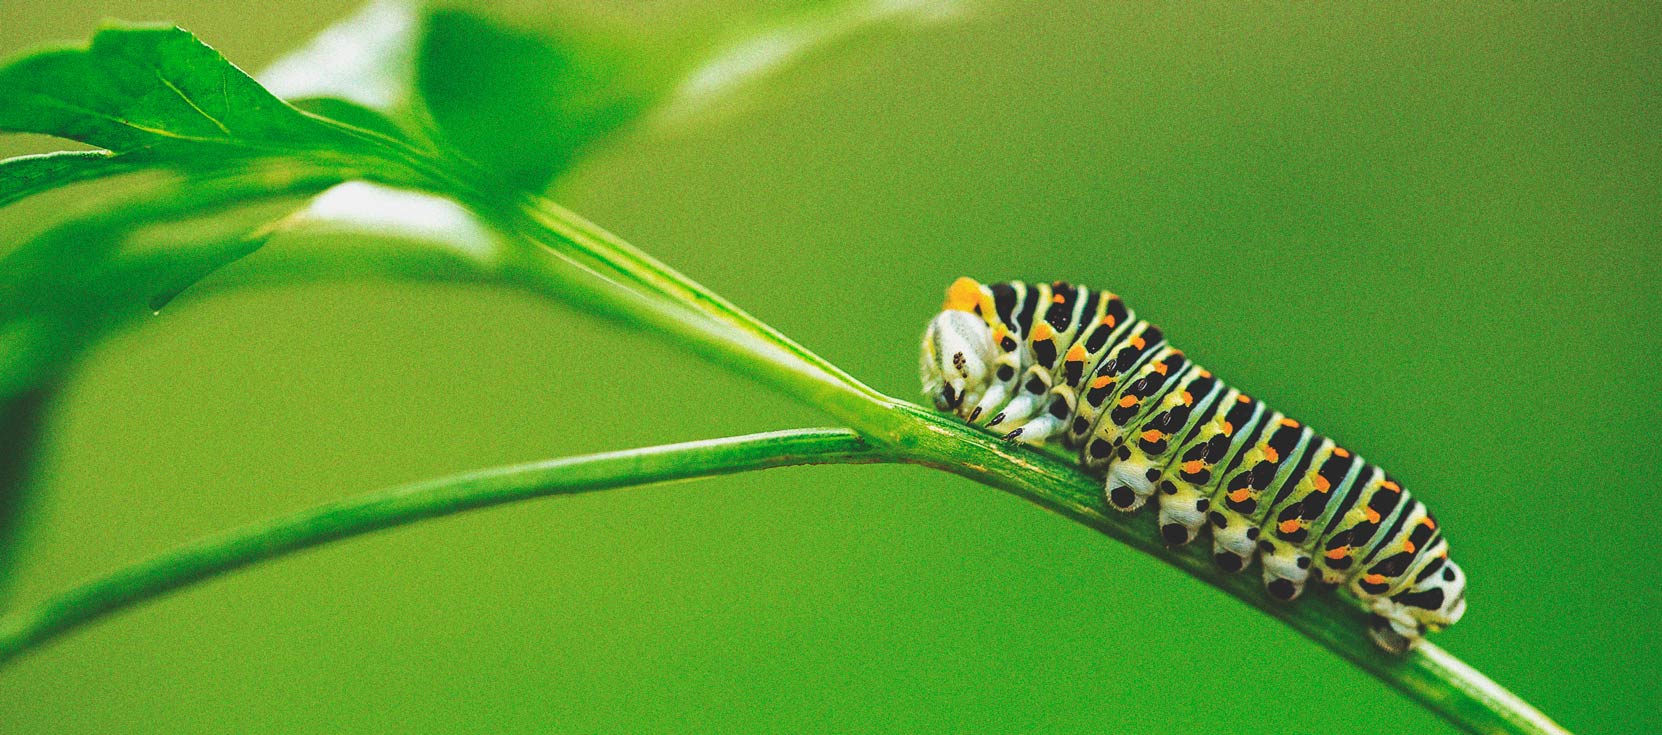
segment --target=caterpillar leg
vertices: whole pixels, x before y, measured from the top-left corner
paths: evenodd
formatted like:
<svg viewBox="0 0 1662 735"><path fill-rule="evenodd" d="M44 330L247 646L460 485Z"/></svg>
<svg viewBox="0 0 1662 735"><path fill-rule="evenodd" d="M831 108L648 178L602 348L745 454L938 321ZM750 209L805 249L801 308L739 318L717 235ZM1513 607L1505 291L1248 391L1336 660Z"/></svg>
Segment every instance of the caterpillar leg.
<svg viewBox="0 0 1662 735"><path fill-rule="evenodd" d="M965 415L966 422L975 425L985 425L1002 410L1011 399L1015 391L1016 383L1015 378L1020 368L1020 355L1013 351L1000 353L992 362L992 378Z"/></svg>
<svg viewBox="0 0 1662 735"><path fill-rule="evenodd" d="M1170 546L1185 545L1193 540L1201 527L1205 524L1211 501L1199 488L1175 476L1175 472L1169 471L1157 481L1160 508L1158 522L1162 538Z"/></svg>
<svg viewBox="0 0 1662 735"><path fill-rule="evenodd" d="M1156 482L1161 474L1161 469L1144 453L1135 447L1122 444L1117 450L1117 461L1109 467L1105 484L1105 493L1110 505L1123 512L1132 512L1140 509L1155 492Z"/></svg>
<svg viewBox="0 0 1662 735"><path fill-rule="evenodd" d="M1033 418L1004 435L1007 440L1025 443L1037 446L1043 444L1053 437L1064 432L1068 424L1068 418L1073 415L1075 404L1075 393L1065 385L1060 385L1051 391L1049 404L1039 416Z"/></svg>
<svg viewBox="0 0 1662 735"><path fill-rule="evenodd" d="M990 431L1000 434L1010 434L1040 414L1048 404L1047 399L1053 384L1053 377L1048 369L1037 365L1029 367L1022 377L1013 399L988 421L987 427Z"/></svg>
<svg viewBox="0 0 1662 735"><path fill-rule="evenodd" d="M1297 546L1270 535L1259 541L1260 556L1263 566L1263 580L1266 588L1273 597L1283 601L1295 600L1301 595L1310 576L1312 557Z"/></svg>
<svg viewBox="0 0 1662 735"><path fill-rule="evenodd" d="M1368 633L1370 639L1383 650L1394 655L1404 654L1423 637L1423 631L1416 625L1403 625L1400 621L1380 615L1377 611L1371 617Z"/></svg>
<svg viewBox="0 0 1662 735"><path fill-rule="evenodd" d="M1257 542L1261 534L1259 527L1241 514L1225 509L1212 511L1209 515L1212 527L1214 560L1218 566L1229 572L1240 572L1250 565L1257 549Z"/></svg>

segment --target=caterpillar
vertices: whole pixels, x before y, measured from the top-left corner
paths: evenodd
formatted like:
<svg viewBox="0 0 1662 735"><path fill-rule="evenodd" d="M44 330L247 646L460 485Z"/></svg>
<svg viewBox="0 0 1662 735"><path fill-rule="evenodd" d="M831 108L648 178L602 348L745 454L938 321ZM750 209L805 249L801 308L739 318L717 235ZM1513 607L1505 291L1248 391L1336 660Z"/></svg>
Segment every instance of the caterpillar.
<svg viewBox="0 0 1662 735"><path fill-rule="evenodd" d="M1435 518L1393 476L1326 437L1228 385L1166 343L1162 330L1138 318L1117 295L1070 284L982 283L962 277L949 286L942 311L927 325L919 364L924 393L937 408L1013 442L1041 445L1053 439L1076 451L1085 471L1103 476L1106 504L1133 513L1157 496L1159 533L1168 546L1190 544L1203 526L1211 528L1214 563L1228 572L1241 572L1260 559L1265 590L1276 600L1295 601L1311 580L1348 588L1370 610L1369 636L1384 650L1402 654L1425 634L1458 622L1465 610L1465 575L1453 560Z"/></svg>

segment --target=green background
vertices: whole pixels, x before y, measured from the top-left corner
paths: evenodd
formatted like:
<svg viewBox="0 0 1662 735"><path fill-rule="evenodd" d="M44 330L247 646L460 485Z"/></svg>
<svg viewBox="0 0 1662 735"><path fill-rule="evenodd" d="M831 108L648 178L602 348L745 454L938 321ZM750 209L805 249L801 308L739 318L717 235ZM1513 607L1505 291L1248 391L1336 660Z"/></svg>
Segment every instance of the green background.
<svg viewBox="0 0 1662 735"><path fill-rule="evenodd" d="M785 69L728 112L673 131L645 127L604 147L555 189L556 198L701 280L884 391L913 396L916 338L952 277L1064 279L1115 289L1212 369L1387 466L1434 507L1471 579L1467 618L1437 641L1578 732L1656 732L1662 725L1656 661L1662 647L1654 556L1658 410L1662 13L1657 7L1142 8L1079 2L985 7L954 23L865 33ZM806 468L519 505L433 522L329 547L208 583L75 634L0 671L0 732L734 732L738 731L1445 732L1448 726L1270 619L1174 570L1003 494L945 475L907 466ZM824 418L656 342L524 296L475 288L354 284L188 298L95 349L56 408L12 601L29 602L74 581L222 528L389 484L493 464L824 422ZM0 0L0 52L88 35L102 16L179 21L246 68L258 68L351 8L334 0L249 4ZM34 224L0 211L6 245ZM37 140L5 139L6 152L41 149Z"/></svg>

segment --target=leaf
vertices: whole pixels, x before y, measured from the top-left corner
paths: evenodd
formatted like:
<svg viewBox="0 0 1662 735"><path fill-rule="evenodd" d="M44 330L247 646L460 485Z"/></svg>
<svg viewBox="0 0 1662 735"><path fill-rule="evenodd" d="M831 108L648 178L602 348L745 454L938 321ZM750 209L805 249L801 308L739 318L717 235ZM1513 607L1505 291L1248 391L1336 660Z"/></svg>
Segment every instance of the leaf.
<svg viewBox="0 0 1662 735"><path fill-rule="evenodd" d="M123 252L123 245L136 233L156 225L204 218L261 198L293 197L320 190L334 182L333 174L293 175L283 181L269 171L251 170L236 177L182 181L100 211L59 224L0 256L0 404L6 405L30 393L50 394L85 345L129 318L148 313L144 307L154 295L226 262L226 252L167 250L136 255ZM30 412L12 412L0 417L0 433L26 433L10 422L38 415ZM10 456L9 461L22 462L20 454ZM0 483L0 496L7 492L5 483ZM15 473L0 479L22 477Z"/></svg>
<svg viewBox="0 0 1662 735"><path fill-rule="evenodd" d="M15 552L13 534L24 501L29 467L39 446L49 397L54 392L49 385L19 393L0 395L0 570L10 569ZM0 603L5 599L5 587L0 584ZM10 337L11 333L5 333L0 340ZM0 353L0 362L8 357ZM6 579L0 575L0 583Z"/></svg>
<svg viewBox="0 0 1662 735"><path fill-rule="evenodd" d="M584 149L636 117L669 88L664 79L631 73L631 64L641 64L641 54L629 55L611 39L565 35L541 36L504 27L466 12L437 11L427 18L417 63L417 83L424 103L449 144L508 183L521 189L542 190L551 179L569 168Z"/></svg>
<svg viewBox="0 0 1662 735"><path fill-rule="evenodd" d="M0 160L0 207L35 193L68 184L136 170L147 165L139 155L120 156L106 151L64 151L46 154L23 156Z"/></svg>
<svg viewBox="0 0 1662 735"><path fill-rule="evenodd" d="M682 124L719 104L730 101L751 82L789 66L810 53L884 23L928 22L958 17L956 0L840 0L786 3L755 18L722 17L718 25L696 33L664 32L638 37L565 19L551 31L534 32L507 27L473 14L450 10L433 11L426 19L416 60L419 95L445 142L516 188L540 192L587 152L636 121L654 117Z"/></svg>
<svg viewBox="0 0 1662 735"><path fill-rule="evenodd" d="M294 100L293 104L297 109L347 125L385 136L390 139L412 144L424 144L422 140L404 128L392 118L376 110L345 100L326 97L317 97Z"/></svg>
<svg viewBox="0 0 1662 735"><path fill-rule="evenodd" d="M179 143L232 144L243 147L291 146L306 149L338 145L349 141L338 131L282 102L188 32L173 26L109 26L99 31L86 48L66 48L36 52L0 69L0 130L55 135L118 152Z"/></svg>
<svg viewBox="0 0 1662 735"><path fill-rule="evenodd" d="M648 44L571 25L547 34L511 29L457 10L418 13L397 0L381 0L328 30L305 49L283 59L264 75L295 102L285 102L186 31L170 26L113 25L100 30L86 46L33 51L0 66L0 131L44 133L103 148L0 161L0 205L64 184L148 169L176 171L171 184L55 227L0 256L0 402L38 394L42 406L82 348L127 319L163 304L208 276L260 249L269 238L340 242L311 236L347 222L358 235L379 228L376 248L284 248L235 274L271 283L359 273L398 278L493 278L545 287L561 267L599 282L580 257L561 263L575 244L557 237L539 239L549 250L499 239L494 228L523 224L511 216L524 189L541 189L589 150L686 90L705 41ZM308 209L255 230L207 236L140 253L126 252L123 243L152 225L185 222L244 204L312 192L354 178L447 195L445 200L382 189L344 187L316 200ZM471 226L400 232L395 221L362 217L362 213L390 211L463 214ZM636 299L617 313L634 314L651 299L604 281L584 304L600 312L612 300ZM33 436L40 411L0 415L0 430ZM825 18L839 18L837 8L885 5L884 2L833 3ZM496 218L490 228L474 218L476 212ZM752 75L770 65L740 64Z"/></svg>
<svg viewBox="0 0 1662 735"><path fill-rule="evenodd" d="M352 119L344 123L300 110L279 99L194 36L178 27L114 25L101 29L86 47L48 49L25 55L0 68L0 130L54 135L107 150L22 157L0 162L0 204L63 184L149 168L171 168L199 173L246 166L249 160L284 158L337 167L343 176L366 176L388 181L420 182L429 163L421 152L394 143L383 134L397 126L375 119L375 113L334 105L331 109Z"/></svg>

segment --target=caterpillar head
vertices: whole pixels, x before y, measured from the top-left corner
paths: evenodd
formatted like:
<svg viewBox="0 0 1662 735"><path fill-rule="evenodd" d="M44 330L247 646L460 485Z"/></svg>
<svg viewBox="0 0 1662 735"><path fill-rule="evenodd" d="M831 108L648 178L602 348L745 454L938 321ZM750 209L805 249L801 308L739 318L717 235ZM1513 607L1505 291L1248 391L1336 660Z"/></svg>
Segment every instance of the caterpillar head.
<svg viewBox="0 0 1662 735"><path fill-rule="evenodd" d="M924 336L920 361L920 375L924 393L939 410L965 414L976 405L985 389L996 353L991 330L984 319L969 310L961 308L967 296L964 292L973 289L978 295L981 287L968 279L960 279L949 291L947 307L931 321Z"/></svg>
<svg viewBox="0 0 1662 735"><path fill-rule="evenodd" d="M1386 598L1376 598L1370 606L1378 618L1369 635L1386 650L1401 654L1426 632L1437 632L1459 621L1467 608L1464 594L1466 578L1462 569L1450 559L1434 571L1415 580L1408 588Z"/></svg>

